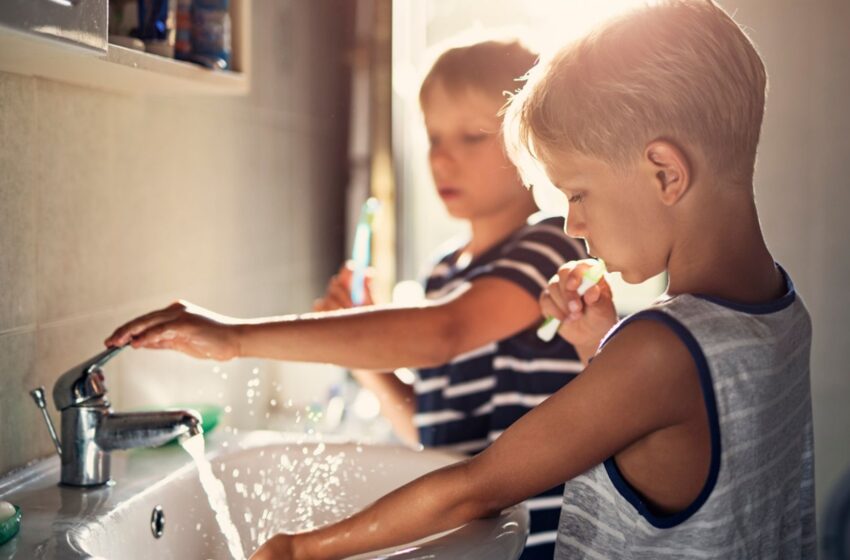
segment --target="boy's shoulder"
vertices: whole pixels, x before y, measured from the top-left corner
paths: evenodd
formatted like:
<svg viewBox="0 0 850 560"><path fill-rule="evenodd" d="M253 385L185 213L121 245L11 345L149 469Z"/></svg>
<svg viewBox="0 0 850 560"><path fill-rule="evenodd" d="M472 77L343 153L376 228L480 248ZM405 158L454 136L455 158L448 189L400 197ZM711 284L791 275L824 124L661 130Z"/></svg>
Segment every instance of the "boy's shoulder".
<svg viewBox="0 0 850 560"><path fill-rule="evenodd" d="M625 318L606 335L599 346L600 350L629 324L642 323L636 330L646 332L646 323L656 323L662 325L679 339L689 351L697 363L708 361L714 356L722 355L727 363L732 356L731 352L740 352L742 361L763 353L785 352L811 341L811 318L787 273L780 265L779 269L785 281L785 290L779 297L763 303L742 303L705 295L688 293L661 299L649 307Z"/></svg>

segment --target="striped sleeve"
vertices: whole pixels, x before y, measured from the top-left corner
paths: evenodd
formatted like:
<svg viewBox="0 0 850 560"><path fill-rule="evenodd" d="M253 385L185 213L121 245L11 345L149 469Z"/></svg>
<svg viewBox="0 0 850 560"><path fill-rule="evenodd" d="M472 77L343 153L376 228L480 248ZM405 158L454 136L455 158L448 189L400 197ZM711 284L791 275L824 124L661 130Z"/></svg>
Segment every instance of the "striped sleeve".
<svg viewBox="0 0 850 560"><path fill-rule="evenodd" d="M511 281L525 290L536 299L560 266L569 261L584 258L586 254L580 242L567 236L563 230L563 218L549 218L528 226L514 239L507 243L499 257L469 276L469 281L484 277L497 277Z"/></svg>

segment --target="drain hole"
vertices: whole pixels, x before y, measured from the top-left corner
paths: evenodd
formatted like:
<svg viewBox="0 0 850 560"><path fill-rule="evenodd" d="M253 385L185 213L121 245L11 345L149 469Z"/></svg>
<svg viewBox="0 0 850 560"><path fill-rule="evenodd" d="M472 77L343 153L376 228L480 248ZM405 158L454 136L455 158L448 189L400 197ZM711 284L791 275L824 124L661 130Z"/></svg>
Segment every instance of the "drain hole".
<svg viewBox="0 0 850 560"><path fill-rule="evenodd" d="M165 515L162 506L158 505L152 510L151 521L151 530L154 538L160 538L163 534L165 526Z"/></svg>

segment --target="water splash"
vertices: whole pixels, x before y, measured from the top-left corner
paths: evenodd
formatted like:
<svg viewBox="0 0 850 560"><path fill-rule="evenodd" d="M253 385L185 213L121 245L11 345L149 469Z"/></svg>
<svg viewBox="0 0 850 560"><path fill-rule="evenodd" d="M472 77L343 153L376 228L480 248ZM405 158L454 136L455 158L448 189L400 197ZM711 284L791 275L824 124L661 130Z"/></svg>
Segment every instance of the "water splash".
<svg viewBox="0 0 850 560"><path fill-rule="evenodd" d="M217 521L228 546L231 556L236 560L245 560L245 554L238 531L231 518L226 499L226 495L224 487L220 480L214 475L210 463L205 457L205 448L203 435L197 435L192 437L181 440L180 443L193 459L198 470L200 481L215 515Z"/></svg>

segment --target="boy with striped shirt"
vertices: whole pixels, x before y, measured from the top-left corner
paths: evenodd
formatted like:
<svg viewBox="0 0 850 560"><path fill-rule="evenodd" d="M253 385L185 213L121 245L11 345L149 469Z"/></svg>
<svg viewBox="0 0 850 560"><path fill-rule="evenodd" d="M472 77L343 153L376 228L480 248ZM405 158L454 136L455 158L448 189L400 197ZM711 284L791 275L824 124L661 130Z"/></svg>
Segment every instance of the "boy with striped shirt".
<svg viewBox="0 0 850 560"><path fill-rule="evenodd" d="M537 337L534 328L541 320L538 310L530 322L524 313L497 317L509 307L531 306L532 312L547 282L563 263L585 257L583 245L564 234L563 219L537 213L529 192L521 187L518 174L504 153L500 138L498 113L505 101L504 92L516 88L517 79L528 72L538 56L516 40L492 40L453 47L442 52L428 71L420 90L420 101L431 146L429 160L437 192L451 216L470 223L470 235L446 242L424 285L429 305L445 305L481 290L501 286L497 309L490 303L467 309L477 319L467 324L468 329L491 332L472 348L467 347L444 363L419 368L412 388L402 383L390 372L355 370L353 376L378 396L383 413L403 440L426 447L473 455L485 449L511 424L574 378L583 366L573 346L561 338L546 344ZM563 487L559 484L526 501L530 516L530 534L521 560L549 559L553 556ZM313 307L317 312L353 307L350 295L352 271L345 265L329 284L327 292ZM366 283L366 305L373 303Z"/></svg>
<svg viewBox="0 0 850 560"><path fill-rule="evenodd" d="M242 323L230 319L218 320L198 309L177 304L139 319L120 329L107 344L124 344L134 335L133 346L179 349L192 355L221 359L251 355L288 360L333 362L353 369L358 380L378 395L384 412L402 438L430 447L471 454L482 451L513 423L575 377L582 368L577 351L562 338L548 343L537 338L535 328L542 320L538 300L550 277L566 262L586 256L580 243L565 236L562 218L547 218L536 213L535 203L503 149L500 112L505 102L504 92L514 90L518 79L532 67L538 56L516 40L491 40L449 49L440 55L421 84L420 99L430 144L429 161L437 192L451 216L469 222L470 236L453 242L433 271L427 285L428 303L403 309L372 306L351 310L350 286L351 271L345 268L332 280L324 298L315 305L317 311L341 310L307 317L270 318ZM554 551L563 485L558 481L529 497L530 534L521 560L551 559ZM390 371L403 366L420 369L414 388L402 383ZM237 331L250 328L252 332L244 342L232 346Z"/></svg>

